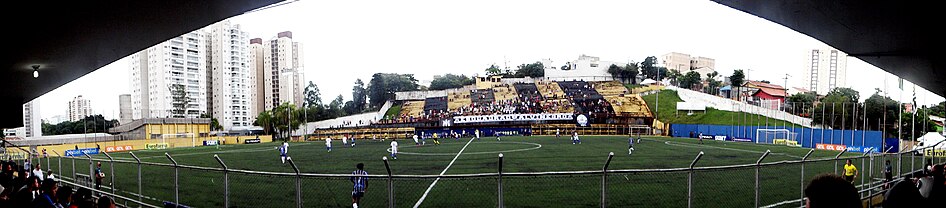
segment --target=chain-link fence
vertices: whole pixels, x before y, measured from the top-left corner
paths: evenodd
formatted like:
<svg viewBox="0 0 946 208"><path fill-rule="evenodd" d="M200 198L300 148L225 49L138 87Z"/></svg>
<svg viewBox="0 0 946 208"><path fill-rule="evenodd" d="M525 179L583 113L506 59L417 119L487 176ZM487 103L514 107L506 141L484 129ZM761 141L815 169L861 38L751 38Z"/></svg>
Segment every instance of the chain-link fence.
<svg viewBox="0 0 946 208"><path fill-rule="evenodd" d="M884 168L889 160L895 181L923 170L928 162L938 164L943 162L942 158L928 157L910 152L890 154L840 153L834 157L815 159L804 158L791 161L765 162L767 154L760 155L757 163L725 166L699 167L701 153L693 160L690 167L666 169L639 169L609 170L610 155L601 170L549 172L526 172L502 173L502 159L496 158L497 172L489 173L432 175L399 175L390 171L363 176L369 180L361 207L545 207L552 206L575 207L797 207L804 204L804 188L816 175L826 173L843 174L843 166L849 159L859 170L854 183L865 200L882 193L885 181ZM220 166L212 167L181 165L169 154L166 163L140 162L137 156L116 158L106 154L102 157L59 157L57 152L50 158L33 158L30 163L41 164L67 185L95 190L100 195L112 196L120 205L154 207L178 204L197 207L348 207L352 205L352 174L319 174L302 172L295 168L290 172L269 172L228 168L225 161L215 157ZM99 167L106 177L96 177ZM295 166L291 159L287 165Z"/></svg>

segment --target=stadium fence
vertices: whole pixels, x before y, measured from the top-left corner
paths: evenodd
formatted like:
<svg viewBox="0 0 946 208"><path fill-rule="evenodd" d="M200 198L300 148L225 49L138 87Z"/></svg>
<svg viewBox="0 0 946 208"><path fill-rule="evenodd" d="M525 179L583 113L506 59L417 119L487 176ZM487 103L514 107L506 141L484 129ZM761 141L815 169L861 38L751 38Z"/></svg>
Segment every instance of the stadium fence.
<svg viewBox="0 0 946 208"><path fill-rule="evenodd" d="M608 168L614 153L601 157L602 168L598 170L542 172L503 172L503 154L497 155L497 172L470 174L421 175L396 175L383 157L386 173L365 176L373 183L372 196L362 201L374 206L407 207L420 204L421 193L428 189L423 195L432 206L437 206L439 201L445 205L513 207L551 204L572 206L626 207L630 206L687 207L719 206L740 207L804 207L804 187L815 175L825 173L841 174L843 164L850 159L858 166L860 175L855 183L863 200L872 204L873 197L883 194L885 185L897 182L922 171L926 160L939 165L946 161L941 155L930 156L914 154L925 150L896 153L855 153L839 152L834 158L808 159L813 150L799 160L771 162L763 162L770 152L761 155L756 163L748 164L705 167L697 167L703 153L696 155L689 167L662 169L632 169L612 170ZM54 175L61 180L63 185L88 188L99 194L113 197L122 207L152 207L197 204L214 207L264 207L279 203L280 208L292 202L297 207L310 207L317 203L328 206L346 206L351 198L337 197L339 193L351 192L350 174L325 174L301 172L291 159L286 162L292 172L274 172L229 168L224 160L214 155L219 167L204 167L178 164L172 155L164 153L168 163L143 162L133 153L128 153L134 160L114 158L109 153L102 153L106 158L88 156L66 157L54 151L48 158L35 155L29 160L34 164L39 163L48 168L56 168ZM107 175L100 189L94 189L94 165L102 162L102 169ZM451 194L430 192L428 184L438 181L444 186L463 189ZM883 179L883 166L885 160L893 160L895 180L887 183ZM180 177L198 178L203 179L192 184L180 184ZM192 189L181 189L186 186L198 187L199 193ZM251 181L261 182L266 185L246 184Z"/></svg>

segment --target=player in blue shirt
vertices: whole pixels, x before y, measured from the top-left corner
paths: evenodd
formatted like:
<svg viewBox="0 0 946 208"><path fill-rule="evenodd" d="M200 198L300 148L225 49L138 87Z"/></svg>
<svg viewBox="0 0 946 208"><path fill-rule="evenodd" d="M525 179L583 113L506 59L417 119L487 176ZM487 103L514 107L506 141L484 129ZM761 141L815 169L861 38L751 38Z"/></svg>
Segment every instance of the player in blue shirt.
<svg viewBox="0 0 946 208"><path fill-rule="evenodd" d="M353 184L352 198L353 202L353 207L358 208L360 203L360 199L364 196L367 186L367 182L368 178L361 176L352 176L350 179ZM353 171L351 175L368 175L368 173L362 169L364 169L364 164L359 162L356 166L357 170Z"/></svg>
<svg viewBox="0 0 946 208"><path fill-rule="evenodd" d="M635 139L631 136L629 134L628 141L628 149L629 153L627 154L631 155L634 149L634 145Z"/></svg>
<svg viewBox="0 0 946 208"><path fill-rule="evenodd" d="M289 157L287 155L288 145L282 145L275 148L280 152L280 156L282 163L285 163L287 158Z"/></svg>

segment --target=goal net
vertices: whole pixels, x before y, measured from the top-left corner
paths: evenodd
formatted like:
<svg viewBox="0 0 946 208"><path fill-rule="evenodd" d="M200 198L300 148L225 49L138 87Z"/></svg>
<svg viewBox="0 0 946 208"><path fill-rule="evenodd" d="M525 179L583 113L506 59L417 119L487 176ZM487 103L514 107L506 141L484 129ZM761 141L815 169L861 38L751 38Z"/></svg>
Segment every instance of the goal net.
<svg viewBox="0 0 946 208"><path fill-rule="evenodd" d="M797 139L797 133L794 133L787 129L758 129L756 137L756 143L775 144L779 145L796 146L800 146Z"/></svg>
<svg viewBox="0 0 946 208"><path fill-rule="evenodd" d="M627 130L628 134L635 135L652 135L653 133L652 128L648 126L642 125L632 125L634 126L629 126Z"/></svg>

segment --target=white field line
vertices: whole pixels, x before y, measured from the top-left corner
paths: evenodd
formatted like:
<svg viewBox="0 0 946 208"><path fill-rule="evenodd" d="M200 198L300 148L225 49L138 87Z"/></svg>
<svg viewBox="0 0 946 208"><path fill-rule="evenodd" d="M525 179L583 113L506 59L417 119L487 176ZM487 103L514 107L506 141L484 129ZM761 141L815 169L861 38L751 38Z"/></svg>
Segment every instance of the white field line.
<svg viewBox="0 0 946 208"><path fill-rule="evenodd" d="M423 202L431 190L437 183L441 177L437 177L434 181L426 190L420 199L415 203L414 208L418 208ZM470 139L464 146L456 155L448 165L448 166L438 175L443 176L445 173L452 165L462 153L465 149L474 139Z"/></svg>
<svg viewBox="0 0 946 208"><path fill-rule="evenodd" d="M695 148L713 148L726 150L753 153L761 154L765 152L760 151L756 151L740 149L729 148L712 146L706 145L698 145L682 143L678 143L669 141L665 141L664 144L672 146L686 147ZM784 156L801 159L803 157L791 155L783 153L777 153L773 152L769 154L775 155L779 155ZM651 140L654 141L658 141L656 140ZM652 139L647 139L650 140Z"/></svg>

